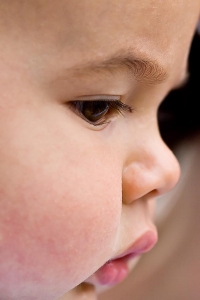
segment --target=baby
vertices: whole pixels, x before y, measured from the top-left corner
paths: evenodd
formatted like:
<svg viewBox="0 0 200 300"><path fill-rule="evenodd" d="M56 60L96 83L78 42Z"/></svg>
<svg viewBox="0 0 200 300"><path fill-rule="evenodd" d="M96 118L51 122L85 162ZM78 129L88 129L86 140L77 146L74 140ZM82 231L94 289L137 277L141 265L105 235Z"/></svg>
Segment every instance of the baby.
<svg viewBox="0 0 200 300"><path fill-rule="evenodd" d="M95 289L104 286L113 286L121 281L128 275L129 267L141 254L151 249L157 241L157 232L153 222L154 202L156 197L170 190L177 182L180 171L177 161L160 137L157 122L157 111L160 104L169 91L182 84L187 76L187 57L199 14L199 0L164 0L108 0L1 0L0 5L0 300L15 300L96 299Z"/></svg>

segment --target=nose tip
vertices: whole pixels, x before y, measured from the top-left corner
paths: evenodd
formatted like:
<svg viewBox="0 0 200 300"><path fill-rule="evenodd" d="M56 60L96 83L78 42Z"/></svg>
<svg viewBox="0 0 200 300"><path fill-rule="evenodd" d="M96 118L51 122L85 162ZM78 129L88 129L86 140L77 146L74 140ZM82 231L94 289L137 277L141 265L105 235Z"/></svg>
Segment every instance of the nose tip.
<svg viewBox="0 0 200 300"><path fill-rule="evenodd" d="M180 177L180 167L179 163L177 159L171 150L164 144L165 149L166 147L165 153L163 156L163 160L160 168L161 178L160 185L157 189L158 193L158 195L161 195L171 190L177 183ZM163 180L162 178L163 176Z"/></svg>
<svg viewBox="0 0 200 300"><path fill-rule="evenodd" d="M170 149L162 142L157 145L155 143L153 147L144 148L139 151L136 157L125 166L123 171L122 180L122 184L123 202L128 204L135 200L139 199L143 197L152 197L159 196L171 190L175 186L179 179L180 175L180 167L178 162L176 158Z"/></svg>
<svg viewBox="0 0 200 300"><path fill-rule="evenodd" d="M168 149L165 151L169 152L167 155L166 162L163 161L163 170L163 182L158 189L159 196L171 190L177 183L180 177L180 174L181 172L179 163L177 159L174 155L172 151L166 146L164 146Z"/></svg>

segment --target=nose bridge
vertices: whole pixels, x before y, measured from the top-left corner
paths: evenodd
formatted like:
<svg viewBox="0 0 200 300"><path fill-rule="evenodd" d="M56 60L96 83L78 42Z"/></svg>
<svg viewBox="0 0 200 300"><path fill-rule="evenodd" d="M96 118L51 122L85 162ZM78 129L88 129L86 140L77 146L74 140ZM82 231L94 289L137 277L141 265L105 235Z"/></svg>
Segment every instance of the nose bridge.
<svg viewBox="0 0 200 300"><path fill-rule="evenodd" d="M178 180L180 175L180 169L179 164L177 160L172 152L166 145L158 133L157 137L152 140L151 136L138 146L137 150L132 152L126 165L124 168L122 181L123 185L123 201L128 203L144 196L151 195L149 194L158 196L170 190L174 187Z"/></svg>

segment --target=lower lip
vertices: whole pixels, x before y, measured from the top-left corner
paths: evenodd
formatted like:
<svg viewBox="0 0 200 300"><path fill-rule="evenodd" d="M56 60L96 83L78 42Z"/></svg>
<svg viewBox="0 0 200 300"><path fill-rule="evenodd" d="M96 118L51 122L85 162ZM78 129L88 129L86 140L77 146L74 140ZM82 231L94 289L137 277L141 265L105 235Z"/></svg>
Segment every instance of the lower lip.
<svg viewBox="0 0 200 300"><path fill-rule="evenodd" d="M148 251L153 248L153 247L157 241L157 234L154 232L150 231L146 233L142 236L142 237L138 239L130 249L124 253L122 257L118 257L115 259L108 262L101 267L95 274L95 276L98 282L98 284L112 286L117 284L124 280L127 276L129 272L128 265L128 261L132 258L136 257L143 253Z"/></svg>
<svg viewBox="0 0 200 300"><path fill-rule="evenodd" d="M99 269L96 273L96 277L100 285L111 285L109 286L115 285L119 283L124 280L127 276L129 271L128 268L127 261L126 261L123 259L119 259L115 260L108 262Z"/></svg>

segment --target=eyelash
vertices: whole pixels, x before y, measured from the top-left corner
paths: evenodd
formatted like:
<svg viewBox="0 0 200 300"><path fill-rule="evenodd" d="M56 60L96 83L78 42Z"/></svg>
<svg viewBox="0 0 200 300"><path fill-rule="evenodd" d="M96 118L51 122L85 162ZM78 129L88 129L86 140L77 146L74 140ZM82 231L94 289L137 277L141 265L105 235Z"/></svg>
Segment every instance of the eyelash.
<svg viewBox="0 0 200 300"><path fill-rule="evenodd" d="M98 100L77 100L69 102L69 106L72 111L78 115L84 120L90 124L94 126L100 126L109 123L110 121L109 119L113 116L126 113L131 113L134 111L133 107L123 103L119 100L100 99ZM100 119L97 120L91 120L84 115L84 108L86 114L90 109L97 110L96 114L93 115L95 119L95 116ZM104 109L101 115L101 111L97 111L102 108L102 110L104 106Z"/></svg>

